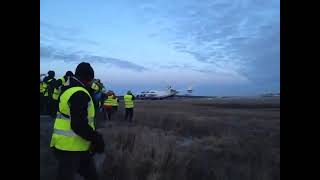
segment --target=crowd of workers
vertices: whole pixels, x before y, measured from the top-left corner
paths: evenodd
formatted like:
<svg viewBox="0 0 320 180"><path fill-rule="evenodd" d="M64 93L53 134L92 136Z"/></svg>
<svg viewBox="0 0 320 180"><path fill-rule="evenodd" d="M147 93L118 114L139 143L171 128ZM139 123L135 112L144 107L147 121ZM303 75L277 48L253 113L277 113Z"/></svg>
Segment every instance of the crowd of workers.
<svg viewBox="0 0 320 180"><path fill-rule="evenodd" d="M40 109L42 114L50 115L55 118L50 146L58 162L58 166L56 180L74 180L77 172L86 180L99 180L94 161L93 155L97 153L103 153L105 146L104 140L102 136L97 130L96 115L101 109L105 114L104 119L111 120L112 114L118 110L119 101L115 93L111 91L106 91L102 83L98 79L94 79L94 71L89 63L82 62L77 67L74 74L69 70L64 76L55 80L55 71L49 71L47 76L40 80L40 101L41 105ZM129 118L129 122L132 122L134 103L134 96L129 90L124 97L124 103L126 111L125 120Z"/></svg>
<svg viewBox="0 0 320 180"><path fill-rule="evenodd" d="M65 75L58 79L55 79L55 71L49 71L46 77L43 73L40 76L40 115L49 115L54 118L57 115L59 103L59 98L62 92L67 88L69 84L70 78L74 77L73 71L67 71ZM111 90L107 91L103 83L98 79L94 79L91 84L87 89L93 99L93 101L96 113L99 112L103 112L103 120L110 120L114 114L118 112L119 99L115 93ZM127 122L133 123L133 102L135 98L131 91L128 91L124 97L125 109L124 121L129 121ZM44 78L41 77L45 76Z"/></svg>

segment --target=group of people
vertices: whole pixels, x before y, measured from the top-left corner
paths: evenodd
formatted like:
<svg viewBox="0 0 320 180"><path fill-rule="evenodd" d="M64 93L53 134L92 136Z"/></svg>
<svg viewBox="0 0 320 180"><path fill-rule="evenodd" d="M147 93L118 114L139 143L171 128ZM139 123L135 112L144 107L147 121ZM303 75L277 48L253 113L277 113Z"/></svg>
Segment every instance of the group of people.
<svg viewBox="0 0 320 180"><path fill-rule="evenodd" d="M55 72L53 71L48 71L48 75L42 79L40 75L40 114L55 116L57 112L59 97L60 94L63 89L68 83L69 78L73 76L73 74L71 71L67 71L65 75L58 79L55 79Z"/></svg>
<svg viewBox="0 0 320 180"><path fill-rule="evenodd" d="M64 91L69 84L69 79L75 75L71 71L67 71L65 75L59 79L55 79L55 72L50 70L47 76L42 79L40 77L40 114L45 115L49 115L55 118L57 113L59 104L59 98L62 91ZM103 112L103 119L111 121L111 117L118 111L119 102L118 98L114 92L110 90L106 92L106 90L102 82L98 79L93 79L89 88L88 87L88 91L93 99L95 110L97 115L98 112ZM133 102L135 98L131 91L128 91L124 97L125 113L124 117L124 121L129 121L127 122L133 123L133 109L134 107Z"/></svg>
<svg viewBox="0 0 320 180"><path fill-rule="evenodd" d="M56 81L54 71L49 71L47 76L40 82L40 94L41 112L49 114L55 118L54 123L50 146L54 153L58 162L58 173L56 179L61 180L71 180L75 179L75 174L78 173L86 180L97 180L98 176L93 157L95 153L104 153L105 144L102 135L97 131L96 120L96 114L102 107L107 114L108 119L111 120L111 116L117 109L118 100L114 92L110 91L106 93L101 82L94 79L94 71L89 63L83 62L76 67L75 74L69 71L61 78ZM124 97L124 101L126 112L125 119L129 118L129 121L132 122L132 118L134 105L134 96L129 90Z"/></svg>
<svg viewBox="0 0 320 180"><path fill-rule="evenodd" d="M108 91L107 93L103 94L102 95L100 104L103 105L99 108L103 111L104 116L104 120L111 120L111 117L118 111L119 101L118 97L116 95L113 91ZM126 95L124 97L125 112L124 121L128 121L128 122L132 123L133 111L134 105L133 103L135 98L131 91L128 91Z"/></svg>

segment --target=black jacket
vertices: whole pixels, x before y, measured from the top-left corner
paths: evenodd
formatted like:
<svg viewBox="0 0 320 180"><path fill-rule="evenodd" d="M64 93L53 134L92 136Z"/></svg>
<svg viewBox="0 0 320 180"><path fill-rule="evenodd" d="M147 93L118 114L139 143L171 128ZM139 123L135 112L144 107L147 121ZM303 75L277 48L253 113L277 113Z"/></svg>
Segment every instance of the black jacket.
<svg viewBox="0 0 320 180"><path fill-rule="evenodd" d="M63 80L59 79L57 80L56 80L54 84L53 83L54 88L58 88L63 85L62 81ZM67 79L65 77L62 78Z"/></svg>
<svg viewBox="0 0 320 180"><path fill-rule="evenodd" d="M45 77L43 81L48 84L48 89L45 91L48 91L48 96L51 97L52 97L53 92L54 88L53 84L54 85L56 81L56 79L51 77L50 77L46 76L48 77ZM48 82L48 81L52 79L52 81Z"/></svg>
<svg viewBox="0 0 320 180"><path fill-rule="evenodd" d="M69 100L70 109L71 125L71 129L77 134L83 138L89 141L93 142L97 140L97 137L98 133L89 126L87 116L87 112L88 104L90 100L90 98L86 93L82 91L78 91L71 96ZM71 87L83 87L85 88L82 84L73 78L70 78L70 85L63 89L62 88L62 93L67 89Z"/></svg>

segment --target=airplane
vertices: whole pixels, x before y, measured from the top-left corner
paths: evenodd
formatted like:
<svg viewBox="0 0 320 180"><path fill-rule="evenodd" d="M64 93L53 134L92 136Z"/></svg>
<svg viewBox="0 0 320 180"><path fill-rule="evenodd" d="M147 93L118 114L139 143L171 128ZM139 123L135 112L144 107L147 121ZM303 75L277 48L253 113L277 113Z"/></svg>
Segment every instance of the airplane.
<svg viewBox="0 0 320 180"><path fill-rule="evenodd" d="M175 96L175 95L179 92L171 88L171 86L170 86L165 90L161 90L163 91L157 90L150 90L141 92L141 94L138 94L137 97L139 99L150 99L154 100L159 99L159 100Z"/></svg>
<svg viewBox="0 0 320 180"><path fill-rule="evenodd" d="M163 91L157 90L150 90L141 92L141 94L138 94L137 97L139 99L147 99L156 100L160 100L168 98L173 97L179 93L183 92L181 91L183 90L176 90L172 88L170 87L172 86L168 86L167 89L168 90L161 90ZM189 95L193 92L192 87L189 87L187 91L188 92L187 95Z"/></svg>
<svg viewBox="0 0 320 180"><path fill-rule="evenodd" d="M266 93L261 95L263 97L279 97L280 95L280 93Z"/></svg>

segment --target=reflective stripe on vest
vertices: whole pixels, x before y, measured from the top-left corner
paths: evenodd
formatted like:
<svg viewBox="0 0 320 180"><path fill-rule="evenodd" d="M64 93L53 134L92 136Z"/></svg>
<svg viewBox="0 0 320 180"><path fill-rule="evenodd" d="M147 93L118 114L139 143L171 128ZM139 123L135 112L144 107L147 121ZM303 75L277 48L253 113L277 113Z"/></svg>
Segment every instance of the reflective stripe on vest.
<svg viewBox="0 0 320 180"><path fill-rule="evenodd" d="M66 136L73 136L74 137L78 135L71 130L67 131L64 130L54 129L53 133L56 134Z"/></svg>
<svg viewBox="0 0 320 180"><path fill-rule="evenodd" d="M132 101L133 96L132 95L128 95L128 94L124 96L125 108L133 108L134 106L133 99Z"/></svg>
<svg viewBox="0 0 320 180"><path fill-rule="evenodd" d="M59 96L61 92L61 88L65 83L66 82L64 78L64 77L60 78L61 82L62 80L62 85L60 87L56 88L54 88L54 93L53 91L52 97L54 100L58 100Z"/></svg>
<svg viewBox="0 0 320 180"><path fill-rule="evenodd" d="M95 129L94 121L95 111L92 99L88 91L82 87L72 87L63 92L60 97L59 107L59 111L55 120L54 126L54 130L52 136L50 146L61 150L68 151L87 151L90 146L90 142L77 135L71 128L70 109L68 102L71 96L75 93L79 91L83 91L90 97L90 101L88 105L88 125Z"/></svg>
<svg viewBox="0 0 320 180"><path fill-rule="evenodd" d="M105 101L104 100L104 105L111 106L112 106L113 98L112 94L110 97L109 95Z"/></svg>
<svg viewBox="0 0 320 180"><path fill-rule="evenodd" d="M70 118L65 116L58 112L57 111L57 116L55 117L63 120L70 121L72 120ZM89 123L90 125L90 123L94 123L94 118L90 118L90 116L88 119Z"/></svg>

